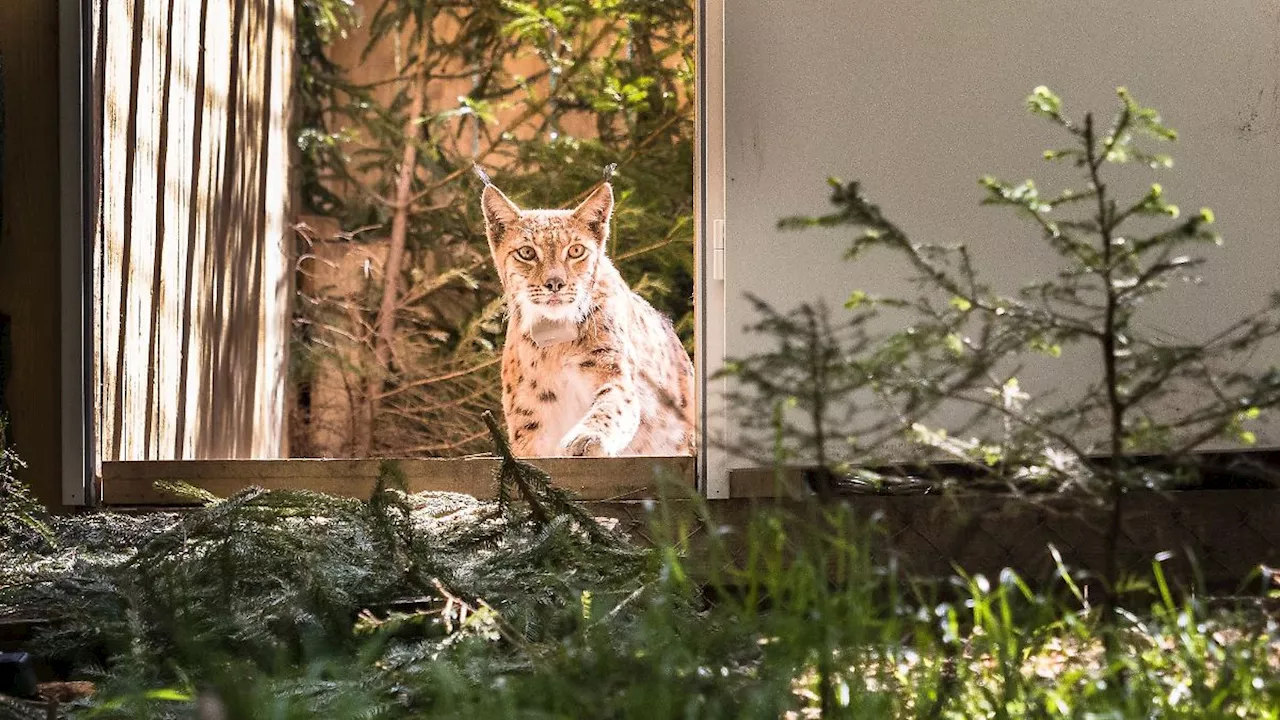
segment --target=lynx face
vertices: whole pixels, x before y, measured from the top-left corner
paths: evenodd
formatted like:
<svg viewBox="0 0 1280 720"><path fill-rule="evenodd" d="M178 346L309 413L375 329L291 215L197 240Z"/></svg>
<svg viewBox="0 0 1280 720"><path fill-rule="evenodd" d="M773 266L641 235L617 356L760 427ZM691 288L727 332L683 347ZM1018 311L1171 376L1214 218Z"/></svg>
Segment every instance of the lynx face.
<svg viewBox="0 0 1280 720"><path fill-rule="evenodd" d="M580 323L589 311L591 294L604 253L613 201L612 187L606 182L574 210L521 210L493 185L485 186L482 198L487 238L509 307L516 309L526 328L540 320Z"/></svg>

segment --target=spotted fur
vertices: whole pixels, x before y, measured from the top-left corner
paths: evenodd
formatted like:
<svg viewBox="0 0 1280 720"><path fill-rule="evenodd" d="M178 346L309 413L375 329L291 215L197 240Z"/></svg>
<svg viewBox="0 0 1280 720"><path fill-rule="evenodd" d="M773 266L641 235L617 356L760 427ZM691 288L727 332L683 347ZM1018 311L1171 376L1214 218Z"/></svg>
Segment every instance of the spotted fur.
<svg viewBox="0 0 1280 720"><path fill-rule="evenodd" d="M502 365L504 414L514 453L524 456L690 455L694 450L694 367L669 321L628 287L605 253L614 201L611 185L605 182L575 210L521 210L491 183L484 188L482 201L489 247L504 288L509 320ZM546 327L555 327L566 335L565 341L540 346L535 340Z"/></svg>

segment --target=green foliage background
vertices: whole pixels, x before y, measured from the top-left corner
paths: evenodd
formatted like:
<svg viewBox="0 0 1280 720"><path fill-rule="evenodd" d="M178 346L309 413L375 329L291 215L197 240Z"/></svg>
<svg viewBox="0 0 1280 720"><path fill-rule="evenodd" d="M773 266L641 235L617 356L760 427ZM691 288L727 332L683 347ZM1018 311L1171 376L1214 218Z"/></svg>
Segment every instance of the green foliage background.
<svg viewBox="0 0 1280 720"><path fill-rule="evenodd" d="M395 211L396 182L407 143L417 148L407 219L408 271L402 275L394 352L386 368L368 356L381 283L371 282L353 321L350 308L300 296L291 358L295 380L304 391L319 362L339 363L357 377L377 375L390 400L375 412L373 453L455 455L484 449L480 412L500 406L496 362L503 330L499 284L489 260L471 165L479 162L510 197L524 207L570 207L597 183L606 164L619 164L613 180L618 196L610 253L632 287L672 319L690 351L693 343L693 166L695 51L693 4L688 0L481 0L465 3L441 0L303 0L297 11L295 166L303 213L335 218L354 243L385 237ZM354 71L371 58L394 69L389 77L369 79ZM409 117L415 91L426 93L427 103L416 123ZM470 88L464 95L448 95L461 78ZM346 59L353 43L363 45L357 61ZM515 75L515 66L535 70Z"/></svg>

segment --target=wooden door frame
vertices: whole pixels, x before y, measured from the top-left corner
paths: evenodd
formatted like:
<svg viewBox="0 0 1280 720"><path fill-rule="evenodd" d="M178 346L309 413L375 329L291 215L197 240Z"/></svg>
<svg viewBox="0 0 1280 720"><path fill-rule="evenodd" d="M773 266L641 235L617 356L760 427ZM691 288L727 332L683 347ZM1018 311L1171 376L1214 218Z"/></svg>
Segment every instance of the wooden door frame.
<svg viewBox="0 0 1280 720"><path fill-rule="evenodd" d="M698 0L698 64L696 113L695 186L695 206L697 215L695 325L695 376L698 381L699 430L698 459L698 490L710 500L730 497L729 460L723 441L726 432L727 414L725 404L726 379L712 380L710 376L723 367L725 358L726 282L724 268L726 225L725 104L724 100L725 54L725 0Z"/></svg>
<svg viewBox="0 0 1280 720"><path fill-rule="evenodd" d="M97 166L91 134L93 126L92 40L84 30L91 27L92 0L59 0L61 228L60 232L62 501L69 506L96 505L105 500L98 479L124 472L115 462L106 474L97 453L93 356L93 282L92 271L95 192L92 169ZM695 211L697 222L695 269L695 363L698 380L699 438L697 457L692 464L670 457L665 464L695 477L698 491L709 498L728 498L730 490L727 452L718 441L725 431L724 380L712 382L708 377L724 365L726 288L723 270L725 227L724 0L696 0L698 48L695 157ZM157 461L156 470L173 475L176 461ZM251 478L261 465L246 465L245 476ZM198 476L204 471L193 465L191 472Z"/></svg>
<svg viewBox="0 0 1280 720"><path fill-rule="evenodd" d="M90 136L92 106L89 59L88 17L91 10L90 0L59 0L59 100L60 254L60 426L62 503L68 506L96 504L94 478L97 474L93 421L92 314L92 217L89 211L93 186L90 169L94 166Z"/></svg>

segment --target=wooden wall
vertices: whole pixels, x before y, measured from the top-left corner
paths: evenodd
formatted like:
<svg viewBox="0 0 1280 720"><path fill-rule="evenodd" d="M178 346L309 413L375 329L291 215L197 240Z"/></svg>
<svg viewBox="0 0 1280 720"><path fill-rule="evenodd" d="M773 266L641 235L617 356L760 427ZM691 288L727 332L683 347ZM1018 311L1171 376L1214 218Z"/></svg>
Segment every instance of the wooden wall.
<svg viewBox="0 0 1280 720"><path fill-rule="evenodd" d="M33 486L38 497L47 504L58 506L61 498L59 338L59 279L58 0L0 0L0 52L5 58L7 95L3 203L4 226L0 231L0 312L10 316L12 322L13 374L8 383L7 398L13 420L12 439L28 467L22 477Z"/></svg>
<svg viewBox="0 0 1280 720"><path fill-rule="evenodd" d="M285 454L284 392L286 383L292 239L287 223L289 141L287 112L292 68L293 0L94 0L93 74L98 104L93 132L101 154L101 193L95 263L99 336L95 339L100 455L103 460L279 457Z"/></svg>

